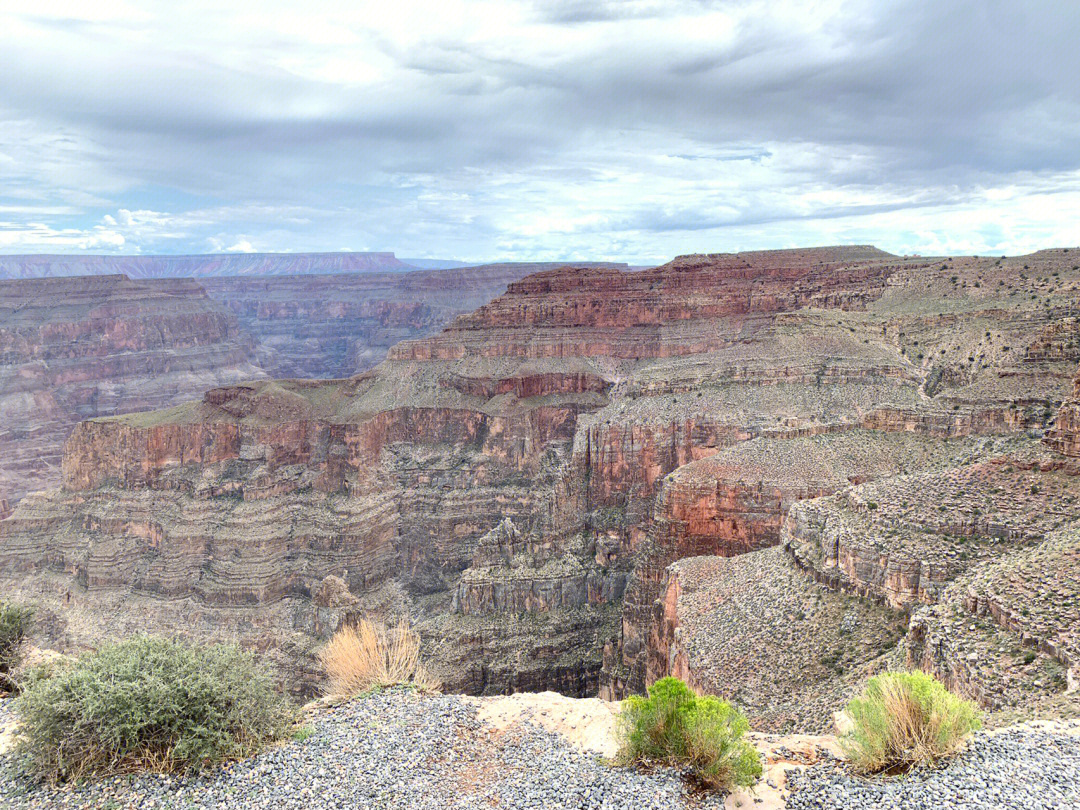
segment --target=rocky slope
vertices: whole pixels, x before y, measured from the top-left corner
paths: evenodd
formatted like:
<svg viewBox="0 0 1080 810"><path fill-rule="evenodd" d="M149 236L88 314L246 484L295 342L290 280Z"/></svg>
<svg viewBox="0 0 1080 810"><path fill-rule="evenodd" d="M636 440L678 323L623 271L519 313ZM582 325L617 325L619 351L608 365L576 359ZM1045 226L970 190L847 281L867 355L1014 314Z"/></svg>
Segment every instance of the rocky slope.
<svg viewBox="0 0 1080 810"><path fill-rule="evenodd" d="M76 422L103 415L161 407L198 396L205 387L265 376L256 363L254 340L239 327L235 316L208 298L200 286L189 280L133 281L123 276L0 282L0 487L0 496L13 501L30 491L60 484L61 447ZM0 517L7 507L0 502Z"/></svg>
<svg viewBox="0 0 1080 810"><path fill-rule="evenodd" d="M391 348L385 363L347 381L257 383L209 390L203 400L173 410L83 423L69 441L63 490L21 502L13 516L0 522L0 567L7 585L45 605L47 642L68 647L150 622L208 638L236 634L286 664L302 690L309 674L311 648L341 621L358 614L409 616L425 639L425 651L450 688L472 693L553 688L568 693L617 695L640 688L685 659L686 675L705 683L710 659L674 645L679 617L680 573L668 567L687 556L746 556L730 569L735 582L755 572L761 593L820 594L807 633L845 614L829 595L834 590L870 595L876 629L840 665L862 671L888 649L893 613L991 558L983 540L939 577L937 563L916 583L891 558L851 551L853 584L847 587L833 569L814 563L813 544L828 550L830 542L785 527L820 525L814 516L832 502L869 524L886 519L888 487L928 475L919 504L925 512L941 482L981 481L1002 455L1054 453L1031 448L1070 391L1077 365L1069 324L1076 317L1080 274L1067 250L1003 260L893 257L869 247L681 257L666 265L632 274L609 268L559 268L510 283L507 292L428 339L406 340ZM1045 530L1027 523L994 488L1034 485L1017 463L986 493L1008 526L1006 544ZM778 726L822 717L788 717L777 702L777 685L747 681L736 698ZM1070 497L1064 471L1046 469L1054 507ZM919 569L918 541L899 521L867 536L912 538L911 557ZM943 532L991 520L962 511L937 521ZM718 628L732 598L715 591ZM829 659L833 651L820 647L805 654Z"/></svg>

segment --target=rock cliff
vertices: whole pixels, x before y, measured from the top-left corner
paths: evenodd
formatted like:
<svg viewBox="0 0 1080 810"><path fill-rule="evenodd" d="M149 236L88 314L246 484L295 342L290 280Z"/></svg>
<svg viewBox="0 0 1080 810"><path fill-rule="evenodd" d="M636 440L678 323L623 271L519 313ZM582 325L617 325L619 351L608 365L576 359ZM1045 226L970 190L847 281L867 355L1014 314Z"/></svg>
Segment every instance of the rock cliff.
<svg viewBox="0 0 1080 810"><path fill-rule="evenodd" d="M380 364L390 347L402 340L426 337L440 331L458 315L469 312L504 292L508 284L529 274L552 266L541 263L509 263L435 271L370 271L353 267L335 275L294 274L214 276L199 279L211 298L224 303L236 315L242 327L256 337L259 363L273 377L344 378Z"/></svg>
<svg viewBox="0 0 1080 810"><path fill-rule="evenodd" d="M593 267L551 269L510 284L505 294L457 319L439 335L397 343L378 367L347 380L262 382L221 387L169 411L95 420L79 427L65 449L63 490L24 501L0 526L0 570L18 573L15 588L36 598L54 616L49 632L69 646L146 620L205 636L233 633L287 664L302 690L311 671L310 649L352 613L408 618L418 627L435 668L450 687L476 693L551 688L569 693L619 695L677 667L703 684L709 659L672 653L683 579L673 564L690 555L729 557L732 584L755 571L764 592L783 592L781 576L827 601L817 617L844 616L834 595L868 596L874 632L844 661L864 668L889 644L892 610L939 597L949 582L988 561L996 548L1026 548L1052 527L1041 525L1073 498L1064 467L1040 460L1037 438L1071 390L1076 366L1060 323L1076 316L1080 275L1060 251L1012 259L898 257L859 247L684 257L645 272ZM1030 521L1009 500L1033 487L1046 494L1045 516ZM744 701L782 727L776 689L764 685ZM935 537L980 538L942 560Z"/></svg>
<svg viewBox="0 0 1080 810"><path fill-rule="evenodd" d="M78 421L103 415L161 407L198 396L206 387L265 376L255 361L255 344L231 313L210 299L196 283L188 280L134 281L122 276L0 282L0 487L4 496L16 501L28 491L58 485L62 443Z"/></svg>
<svg viewBox="0 0 1080 810"><path fill-rule="evenodd" d="M1046 434L1046 445L1058 453L1072 457L1080 457L1080 371L1074 381L1072 395L1066 400L1058 411L1053 428Z"/></svg>

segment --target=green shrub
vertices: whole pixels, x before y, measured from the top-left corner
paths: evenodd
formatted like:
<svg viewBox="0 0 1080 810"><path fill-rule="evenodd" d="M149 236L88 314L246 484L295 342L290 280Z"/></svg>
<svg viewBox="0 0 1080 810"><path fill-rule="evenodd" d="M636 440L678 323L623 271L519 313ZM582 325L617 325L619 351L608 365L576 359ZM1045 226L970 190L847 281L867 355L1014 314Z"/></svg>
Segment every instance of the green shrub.
<svg viewBox="0 0 1080 810"><path fill-rule="evenodd" d="M22 647L32 622L33 609L26 606L0 602L0 691L15 691L16 685L13 679L14 672L21 662Z"/></svg>
<svg viewBox="0 0 1080 810"><path fill-rule="evenodd" d="M903 769L919 764L928 765L956 751L971 732L981 727L981 714L976 705L955 695L934 677L920 671L883 673L870 679L862 696L851 700L847 708L853 727L839 742L855 770L865 773Z"/></svg>
<svg viewBox="0 0 1080 810"><path fill-rule="evenodd" d="M252 656L231 645L195 646L155 637L137 636L86 655L50 676L29 684L15 703L22 722L16 747L36 774L53 781L143 769L182 771L254 753L267 742L288 736L298 716L296 708L274 690L270 675Z"/></svg>
<svg viewBox="0 0 1080 810"><path fill-rule="evenodd" d="M762 769L757 750L742 738L748 728L747 718L728 703L712 696L698 696L681 680L668 676L656 682L648 689L648 697L632 696L626 700L619 718L620 749L618 759L623 764L653 762L676 767L687 767L693 776L707 786L726 789L736 786L750 786L761 776Z"/></svg>

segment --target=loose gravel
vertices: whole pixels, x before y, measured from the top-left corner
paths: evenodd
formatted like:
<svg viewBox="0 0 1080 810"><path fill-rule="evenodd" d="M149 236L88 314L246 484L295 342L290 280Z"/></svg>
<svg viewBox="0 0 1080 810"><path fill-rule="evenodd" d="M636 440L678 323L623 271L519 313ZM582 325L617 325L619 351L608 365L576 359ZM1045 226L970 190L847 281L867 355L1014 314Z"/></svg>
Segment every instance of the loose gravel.
<svg viewBox="0 0 1080 810"><path fill-rule="evenodd" d="M609 766L596 756L576 749L557 734L526 722L500 730L477 719L476 704L456 696L425 696L396 689L316 712L308 739L291 741L250 759L193 776L132 775L56 789L21 776L11 755L0 756L0 807L21 810L53 808L60 810L158 810L295 808L305 810L367 810L487 808L579 808L593 810L637 810L723 807L723 796L696 792L674 771L663 769L649 773ZM918 770L904 777L857 778L831 758L804 770L790 769L787 776L789 810L1061 810L1080 807L1080 725L1054 729L1025 726L976 735L961 755L939 768ZM10 701L0 701L0 731L13 723ZM758 806L751 797L744 808Z"/></svg>
<svg viewBox="0 0 1080 810"><path fill-rule="evenodd" d="M196 776L170 777L153 774L114 778L62 790L32 783L15 773L11 756L0 759L0 806L7 808L151 809L166 810L194 808L252 810L263 808L310 810L461 808L586 808L598 810L644 810L689 807L723 807L721 796L694 793L676 771L666 770L650 773L608 766L596 756L575 749L558 735L527 723L499 732L478 720L475 706L456 696L425 696L394 689L321 712L312 722L313 732L305 741L293 741L252 758Z"/></svg>
<svg viewBox="0 0 1080 810"><path fill-rule="evenodd" d="M934 769L918 769L902 777L859 778L835 766L819 766L789 775L788 782L792 792L787 804L788 810L850 810L854 808L893 810L1003 810L1075 810L1080 807L1080 728L1074 726L1071 732L1041 730L1031 726L1019 726L1001 732L976 734L962 754L944 765Z"/></svg>

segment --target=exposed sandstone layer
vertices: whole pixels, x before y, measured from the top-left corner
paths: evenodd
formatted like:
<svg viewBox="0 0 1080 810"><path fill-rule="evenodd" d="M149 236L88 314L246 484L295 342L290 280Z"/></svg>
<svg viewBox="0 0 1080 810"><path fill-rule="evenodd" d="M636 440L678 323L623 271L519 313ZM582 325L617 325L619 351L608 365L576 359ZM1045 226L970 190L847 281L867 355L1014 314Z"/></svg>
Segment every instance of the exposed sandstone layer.
<svg viewBox="0 0 1080 810"><path fill-rule="evenodd" d="M1070 389L1076 363L1050 346L1054 323L1075 316L1079 277L1056 252L1012 260L903 258L864 247L689 257L633 274L605 268L567 268L531 275L433 338L401 342L377 368L349 380L263 383L214 389L200 402L161 412L87 423L67 445L64 490L23 503L0 527L0 570L19 571L18 589L32 589L56 616L55 631L69 645L93 640L92 627L64 625L68 598L88 613L110 609L114 625L182 603L193 635L213 625L260 628L236 633L307 673L310 646L351 615L408 616L419 628L434 666L450 687L479 692L553 688L573 694L634 691L661 672L660 655L668 565L685 555L754 553L784 539L778 528L814 496L922 470L984 465L1008 443L1042 430ZM345 583L348 593L321 605L328 576Z"/></svg>
<svg viewBox="0 0 1080 810"><path fill-rule="evenodd" d="M254 343L228 311L211 300L197 284L189 280L135 281L119 276L0 282L0 492L15 501L28 491L58 485L61 448L75 422L113 413L162 407L197 396L208 386L265 376L254 361Z"/></svg>

